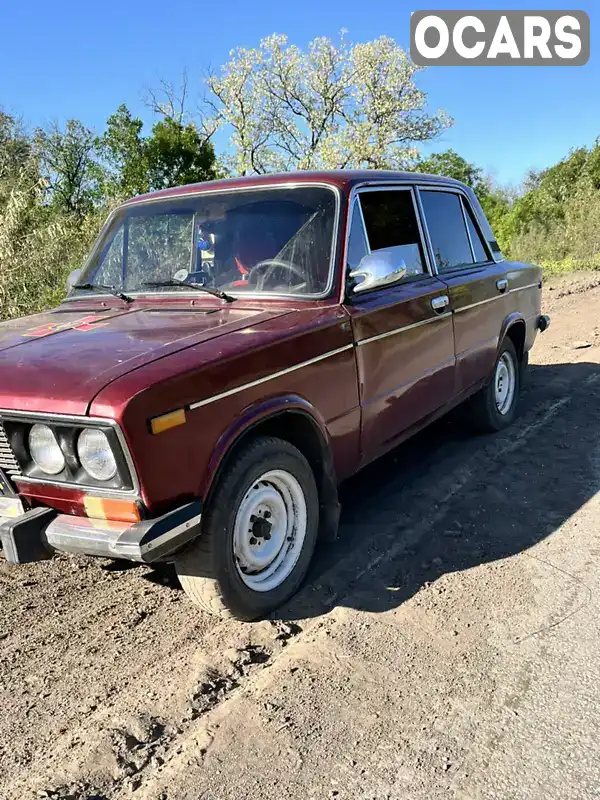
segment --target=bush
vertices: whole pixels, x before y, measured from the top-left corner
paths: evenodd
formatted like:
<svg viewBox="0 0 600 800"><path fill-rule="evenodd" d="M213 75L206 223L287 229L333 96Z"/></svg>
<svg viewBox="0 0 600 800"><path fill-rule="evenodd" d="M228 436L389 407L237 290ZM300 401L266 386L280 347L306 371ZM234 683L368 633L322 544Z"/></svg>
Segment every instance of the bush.
<svg viewBox="0 0 600 800"><path fill-rule="evenodd" d="M600 192L586 181L576 189L573 195L564 202L561 209L562 219L549 219L546 223L536 222L523 232L513 236L509 246L509 253L512 258L543 264L550 274L578 269L598 269L600 261Z"/></svg>
<svg viewBox="0 0 600 800"><path fill-rule="evenodd" d="M104 218L104 213L94 212L81 221L73 216L56 216L42 202L44 187L33 169L26 168L20 172L4 196L4 202L0 209L0 318L5 319L34 313L57 304L65 293L65 282L69 273L81 264Z"/></svg>

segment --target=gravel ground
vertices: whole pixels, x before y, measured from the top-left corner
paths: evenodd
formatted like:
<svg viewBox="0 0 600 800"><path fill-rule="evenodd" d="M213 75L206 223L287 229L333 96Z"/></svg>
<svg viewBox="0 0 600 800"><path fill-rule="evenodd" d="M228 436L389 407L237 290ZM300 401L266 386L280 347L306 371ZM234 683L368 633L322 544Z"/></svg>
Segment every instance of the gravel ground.
<svg viewBox="0 0 600 800"><path fill-rule="evenodd" d="M458 414L446 418L359 475L343 488L344 510L339 542L321 549L304 590L273 619L251 624L214 620L189 605L171 572L68 557L20 568L0 564L0 799L43 797L112 800L134 796L151 800L223 800L227 798L381 800L600 798L600 769L595 746L600 733L599 592L600 518L600 278L583 276L553 285L544 297L553 325L536 343L520 418L510 430L492 437L470 437Z"/></svg>

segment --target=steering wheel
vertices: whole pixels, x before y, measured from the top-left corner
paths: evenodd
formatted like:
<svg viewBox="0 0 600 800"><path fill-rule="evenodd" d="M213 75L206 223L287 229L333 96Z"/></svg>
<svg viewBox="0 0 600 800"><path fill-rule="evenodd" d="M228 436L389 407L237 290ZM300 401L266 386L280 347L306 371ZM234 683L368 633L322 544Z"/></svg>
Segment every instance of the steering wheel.
<svg viewBox="0 0 600 800"><path fill-rule="evenodd" d="M305 276L296 266L289 262L277 259L266 259L253 266L250 270L247 277L248 283L252 283L251 277L255 272L259 273L264 269L263 275L257 273L256 288L262 292L269 277L278 269L282 269L286 270L290 273L299 278L301 286L306 283Z"/></svg>

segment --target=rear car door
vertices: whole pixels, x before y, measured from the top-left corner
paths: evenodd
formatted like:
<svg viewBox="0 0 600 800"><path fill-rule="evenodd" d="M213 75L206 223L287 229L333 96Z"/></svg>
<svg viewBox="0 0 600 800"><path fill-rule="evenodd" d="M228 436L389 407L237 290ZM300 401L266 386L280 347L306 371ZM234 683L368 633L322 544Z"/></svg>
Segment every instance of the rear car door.
<svg viewBox="0 0 600 800"><path fill-rule="evenodd" d="M364 254L391 247L396 248L407 267L407 276L397 284L351 296L347 307L352 323L356 349L362 419L362 452L364 464L394 446L409 429L446 404L454 395L455 367L452 316L446 287L432 272L424 242L413 188L409 186L360 189L352 201L347 253L347 267L349 271L356 268Z"/></svg>
<svg viewBox="0 0 600 800"><path fill-rule="evenodd" d="M480 228L479 221L466 194L456 187L420 186L418 196L431 255L437 275L446 284L454 313L454 335L456 354L457 393L464 392L489 378L495 361L499 337L508 307L508 283L505 263L494 260Z"/></svg>

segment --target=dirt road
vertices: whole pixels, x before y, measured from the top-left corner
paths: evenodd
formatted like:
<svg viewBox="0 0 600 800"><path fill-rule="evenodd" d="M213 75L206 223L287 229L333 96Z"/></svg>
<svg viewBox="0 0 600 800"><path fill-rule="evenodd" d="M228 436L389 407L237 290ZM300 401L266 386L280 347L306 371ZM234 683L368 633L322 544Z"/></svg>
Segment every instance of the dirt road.
<svg viewBox="0 0 600 800"><path fill-rule="evenodd" d="M244 798L375 800L381 799L600 798L600 762L596 756L600 725L600 287L580 281L546 293L545 309L552 315L552 328L538 339L519 421L503 435L472 439L456 419L442 421L354 479L344 490L344 515L339 543L321 548L305 590L273 620L250 624L213 620L188 604L171 573L70 558L14 569L0 561L0 799L13 800L32 797L170 800Z"/></svg>

